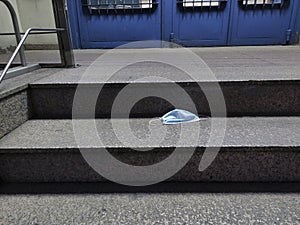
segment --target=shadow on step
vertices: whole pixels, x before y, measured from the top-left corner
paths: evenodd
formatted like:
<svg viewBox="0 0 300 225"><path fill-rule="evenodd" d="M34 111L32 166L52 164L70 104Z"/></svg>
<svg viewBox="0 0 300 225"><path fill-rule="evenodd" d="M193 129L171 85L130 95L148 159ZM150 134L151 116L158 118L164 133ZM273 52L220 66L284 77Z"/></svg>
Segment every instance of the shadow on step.
<svg viewBox="0 0 300 225"><path fill-rule="evenodd" d="M2 183L0 186L0 194L73 194L96 193L169 193L242 193L249 192L247 193L267 192L290 193L300 192L300 183L212 183L174 182L167 182L145 187L132 187L120 185L108 182L102 182L100 183Z"/></svg>

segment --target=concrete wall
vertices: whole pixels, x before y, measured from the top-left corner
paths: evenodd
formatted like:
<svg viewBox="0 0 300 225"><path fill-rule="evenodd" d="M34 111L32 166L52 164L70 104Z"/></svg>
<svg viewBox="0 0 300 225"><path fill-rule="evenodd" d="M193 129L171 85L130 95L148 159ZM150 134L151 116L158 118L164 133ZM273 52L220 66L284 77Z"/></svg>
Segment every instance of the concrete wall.
<svg viewBox="0 0 300 225"><path fill-rule="evenodd" d="M50 28L55 27L55 25L53 13L51 0L9 0L14 6L17 14L18 14L21 31L25 32L29 27L45 27ZM27 45L54 45L58 42L55 34L51 34L49 35L38 35L30 36L26 42ZM7 10L3 3L0 3L0 28L1 32L13 32L12 24L11 20L10 15ZM0 47L5 48L16 44L14 36L6 37L0 37Z"/></svg>

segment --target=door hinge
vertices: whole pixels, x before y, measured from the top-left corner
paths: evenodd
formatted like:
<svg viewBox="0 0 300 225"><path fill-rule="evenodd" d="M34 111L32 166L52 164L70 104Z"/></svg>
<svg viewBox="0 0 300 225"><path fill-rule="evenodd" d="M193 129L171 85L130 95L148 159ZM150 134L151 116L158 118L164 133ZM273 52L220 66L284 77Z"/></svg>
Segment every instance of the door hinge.
<svg viewBox="0 0 300 225"><path fill-rule="evenodd" d="M286 43L289 44L291 40L292 30L293 29L288 29L286 32Z"/></svg>
<svg viewBox="0 0 300 225"><path fill-rule="evenodd" d="M296 32L296 36L295 39L294 44L297 45L300 43L300 37L299 32Z"/></svg>
<svg viewBox="0 0 300 225"><path fill-rule="evenodd" d="M173 44L174 40L174 33L170 33L170 42L172 42Z"/></svg>

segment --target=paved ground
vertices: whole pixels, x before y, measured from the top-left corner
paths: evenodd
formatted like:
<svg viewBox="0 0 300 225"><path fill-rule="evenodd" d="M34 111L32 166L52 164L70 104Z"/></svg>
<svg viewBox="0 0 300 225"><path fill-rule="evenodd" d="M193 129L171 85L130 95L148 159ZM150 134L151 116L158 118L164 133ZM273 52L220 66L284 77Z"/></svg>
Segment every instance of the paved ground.
<svg viewBox="0 0 300 225"><path fill-rule="evenodd" d="M5 195L0 196L0 224L132 224L234 224L300 224L300 194L104 194L98 194L96 195Z"/></svg>

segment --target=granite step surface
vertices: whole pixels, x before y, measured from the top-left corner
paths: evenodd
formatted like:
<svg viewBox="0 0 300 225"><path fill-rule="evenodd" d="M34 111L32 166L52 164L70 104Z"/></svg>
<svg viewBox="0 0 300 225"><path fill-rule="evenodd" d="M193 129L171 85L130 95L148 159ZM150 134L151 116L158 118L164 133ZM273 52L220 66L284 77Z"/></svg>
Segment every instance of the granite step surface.
<svg viewBox="0 0 300 225"><path fill-rule="evenodd" d="M149 118L162 115L175 108L181 108L197 112L202 115L222 117L263 116L300 116L300 80L276 80L230 81L203 81L157 82L150 80L145 82L105 83L98 82L84 83L41 83L37 82L30 84L29 94L31 101L32 117L35 119L68 119L72 118L72 112L75 104L84 105L91 101L90 105L84 107L88 109L86 113L83 109L79 118L111 118L112 109L115 108L115 116L122 118L128 118L128 114L133 118Z"/></svg>
<svg viewBox="0 0 300 225"><path fill-rule="evenodd" d="M30 120L4 137L0 141L0 177L3 182L99 182L108 180L93 169L82 153L83 149L96 156L100 152L107 151L118 160L130 165L139 166L145 166L152 165L165 160L176 151L184 160L188 155L192 156L185 166L168 179L168 181L213 182L300 182L300 117L238 117L236 118L204 118L199 122L181 125L165 126L157 119L106 119L86 120ZM220 150L211 165L203 171L199 171L199 165L203 155L208 150ZM219 131L224 129L224 121L226 122L226 126L224 139ZM138 182L140 177L134 174L129 178ZM92 136L95 128L97 137ZM127 135L132 132L132 136Z"/></svg>
<svg viewBox="0 0 300 225"><path fill-rule="evenodd" d="M93 194L61 195L0 195L0 205L1 209L0 214L1 221L5 224L22 224L30 222L38 224L128 224L136 225L143 224L249 224L255 223L268 224L299 224L300 220L300 198L299 193L292 193L288 194L280 193L255 193L247 194L243 193L237 194L224 193L214 194L207 193L201 194L176 193L154 194L140 193L142 194Z"/></svg>
<svg viewBox="0 0 300 225"><path fill-rule="evenodd" d="M123 96L123 104L121 103L116 115L120 118L127 118L128 114L125 109L124 105L131 103L125 99L135 98L135 94L143 96L149 92L149 96L139 99L130 109L130 117L137 118L149 118L162 115L175 108L174 104L177 104L176 108L182 108L190 110L195 107L200 115L208 115L237 117L246 116L300 116L300 81L280 81L250 81L228 82L214 83L216 82L205 82L200 85L196 82L172 83L137 83L128 85L119 83L113 84L89 84L81 85L80 91L77 90L78 84L30 85L30 94L32 113L33 119L68 119L72 118L72 111L76 92L85 96L82 102L97 95L98 97L94 105L90 108L96 118L110 118L113 105L116 99L124 89L128 91L129 97ZM209 106L219 104L219 102L225 102L225 107L217 106L213 109ZM188 98L183 97L182 93L177 91L178 87L188 94ZM90 113L81 113L81 118L91 118ZM213 100L209 102L205 96L211 95ZM185 104L190 100L192 106ZM82 104L78 99L77 104ZM165 99L159 96L166 96ZM156 93L158 97L153 97Z"/></svg>

